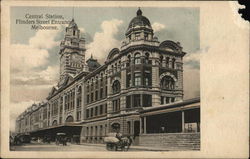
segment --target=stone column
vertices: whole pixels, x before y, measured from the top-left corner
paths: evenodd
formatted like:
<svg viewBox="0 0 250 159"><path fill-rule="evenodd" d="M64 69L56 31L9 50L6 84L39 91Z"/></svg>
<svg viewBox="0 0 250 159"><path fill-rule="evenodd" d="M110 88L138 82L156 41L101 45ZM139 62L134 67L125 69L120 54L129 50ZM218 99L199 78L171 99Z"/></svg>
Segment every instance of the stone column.
<svg viewBox="0 0 250 159"><path fill-rule="evenodd" d="M81 121L84 121L85 119L85 89L84 84L81 84L82 91L81 89L82 93L81 100L81 115L82 113L81 117Z"/></svg>
<svg viewBox="0 0 250 159"><path fill-rule="evenodd" d="M52 107L51 103L49 103L50 113L50 118L49 116L50 120L49 126L51 126L53 121L52 120Z"/></svg>
<svg viewBox="0 0 250 159"><path fill-rule="evenodd" d="M74 110L73 111L74 121L77 121L77 86L73 89L75 90L74 95Z"/></svg>
<svg viewBox="0 0 250 159"><path fill-rule="evenodd" d="M60 124L60 97L58 97L57 102L57 111L58 109L57 115L58 113L57 122L59 126Z"/></svg>
<svg viewBox="0 0 250 159"><path fill-rule="evenodd" d="M62 109L62 124L66 123L65 122L65 93L63 93L63 101L62 106L63 104Z"/></svg>
<svg viewBox="0 0 250 159"><path fill-rule="evenodd" d="M180 112L182 113L182 133L186 132L185 131L185 116L184 111Z"/></svg>
<svg viewBox="0 0 250 159"><path fill-rule="evenodd" d="M142 118L144 117L141 117L140 120L140 134L144 133L143 132L143 123Z"/></svg>
<svg viewBox="0 0 250 159"><path fill-rule="evenodd" d="M146 115L144 118L144 134L148 133L146 131Z"/></svg>
<svg viewBox="0 0 250 159"><path fill-rule="evenodd" d="M130 135L131 133L131 135L134 134L134 120L131 120Z"/></svg>

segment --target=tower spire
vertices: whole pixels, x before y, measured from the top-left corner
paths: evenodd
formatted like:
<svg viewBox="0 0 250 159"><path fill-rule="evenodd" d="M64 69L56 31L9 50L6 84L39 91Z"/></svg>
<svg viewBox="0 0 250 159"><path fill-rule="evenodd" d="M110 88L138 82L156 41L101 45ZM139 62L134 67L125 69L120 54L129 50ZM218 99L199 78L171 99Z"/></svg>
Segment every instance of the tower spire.
<svg viewBox="0 0 250 159"><path fill-rule="evenodd" d="M142 10L141 12L140 6L137 11L137 16L141 16L142 14Z"/></svg>
<svg viewBox="0 0 250 159"><path fill-rule="evenodd" d="M72 9L72 20L74 20L74 6Z"/></svg>

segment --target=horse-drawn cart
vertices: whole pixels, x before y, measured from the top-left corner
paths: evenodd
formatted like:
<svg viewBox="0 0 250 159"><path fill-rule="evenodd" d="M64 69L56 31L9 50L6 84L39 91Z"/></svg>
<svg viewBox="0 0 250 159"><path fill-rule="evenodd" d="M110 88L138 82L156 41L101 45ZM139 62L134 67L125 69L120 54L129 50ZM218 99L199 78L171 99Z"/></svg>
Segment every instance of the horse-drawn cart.
<svg viewBox="0 0 250 159"><path fill-rule="evenodd" d="M119 140L116 136L116 133L109 133L107 137L104 138L104 142L106 143L106 149L109 151L117 151L119 150L124 151L128 151L129 148L131 144L131 142L127 137L123 137Z"/></svg>

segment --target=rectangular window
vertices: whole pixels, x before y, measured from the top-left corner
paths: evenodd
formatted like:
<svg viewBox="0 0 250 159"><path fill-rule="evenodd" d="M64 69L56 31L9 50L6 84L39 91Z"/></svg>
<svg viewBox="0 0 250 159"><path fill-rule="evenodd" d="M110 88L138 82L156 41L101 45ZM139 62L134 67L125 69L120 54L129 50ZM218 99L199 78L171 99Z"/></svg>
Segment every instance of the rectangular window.
<svg viewBox="0 0 250 159"><path fill-rule="evenodd" d="M105 96L106 98L108 93L107 92L107 85L105 88Z"/></svg>
<svg viewBox="0 0 250 159"><path fill-rule="evenodd" d="M131 87L132 84L131 79L131 74L127 74L127 84L126 82L127 86L127 87Z"/></svg>
<svg viewBox="0 0 250 159"><path fill-rule="evenodd" d="M164 98L165 97L161 96L161 104L164 104Z"/></svg>
<svg viewBox="0 0 250 159"><path fill-rule="evenodd" d="M171 102L171 98L167 97L166 98L166 102L165 103L167 104Z"/></svg>
<svg viewBox="0 0 250 159"><path fill-rule="evenodd" d="M140 94L135 94L137 95L133 95L134 99L134 107L141 107L141 98Z"/></svg>
<svg viewBox="0 0 250 159"><path fill-rule="evenodd" d="M86 112L86 118L89 118L89 109L87 109Z"/></svg>
<svg viewBox="0 0 250 159"><path fill-rule="evenodd" d="M98 107L95 107L95 116L99 115L98 114Z"/></svg>
<svg viewBox="0 0 250 159"><path fill-rule="evenodd" d="M141 73L137 73L133 74L135 75L135 86L140 86L141 84Z"/></svg>
<svg viewBox="0 0 250 159"><path fill-rule="evenodd" d="M150 95L144 94L143 97L143 106L146 107L152 106L152 95Z"/></svg>
<svg viewBox="0 0 250 159"><path fill-rule="evenodd" d="M126 108L131 108L131 96L126 96Z"/></svg>
<svg viewBox="0 0 250 159"><path fill-rule="evenodd" d="M96 80L95 87L97 90L98 88L98 80Z"/></svg>
<svg viewBox="0 0 250 159"><path fill-rule="evenodd" d="M87 95L87 105L89 102L89 95Z"/></svg>
<svg viewBox="0 0 250 159"><path fill-rule="evenodd" d="M93 107L92 109L91 107L91 113L90 117L93 117L94 111Z"/></svg>
<svg viewBox="0 0 250 159"><path fill-rule="evenodd" d="M105 108L104 109L106 115L107 112L107 104L105 104Z"/></svg>
<svg viewBox="0 0 250 159"><path fill-rule="evenodd" d="M136 33L135 35L135 39L138 40L140 39L140 33Z"/></svg>
<svg viewBox="0 0 250 159"><path fill-rule="evenodd" d="M145 86L151 86L152 85L151 82L151 73L149 72L145 72L144 75L144 82Z"/></svg>
<svg viewBox="0 0 250 159"><path fill-rule="evenodd" d="M120 110L120 99L118 99L117 102L117 110Z"/></svg>
<svg viewBox="0 0 250 159"><path fill-rule="evenodd" d="M175 100L175 98L173 96L171 99L171 102L174 102Z"/></svg>
<svg viewBox="0 0 250 159"><path fill-rule="evenodd" d="M100 91L100 99L104 98L103 97L103 88L101 88Z"/></svg>
<svg viewBox="0 0 250 159"><path fill-rule="evenodd" d="M91 102L93 102L93 93L91 93Z"/></svg>
<svg viewBox="0 0 250 159"><path fill-rule="evenodd" d="M146 33L144 33L144 39L147 40L148 40L148 34Z"/></svg>
<svg viewBox="0 0 250 159"><path fill-rule="evenodd" d="M98 91L95 91L95 100L98 100Z"/></svg>
<svg viewBox="0 0 250 159"><path fill-rule="evenodd" d="M100 115L103 114L103 105L100 105Z"/></svg>

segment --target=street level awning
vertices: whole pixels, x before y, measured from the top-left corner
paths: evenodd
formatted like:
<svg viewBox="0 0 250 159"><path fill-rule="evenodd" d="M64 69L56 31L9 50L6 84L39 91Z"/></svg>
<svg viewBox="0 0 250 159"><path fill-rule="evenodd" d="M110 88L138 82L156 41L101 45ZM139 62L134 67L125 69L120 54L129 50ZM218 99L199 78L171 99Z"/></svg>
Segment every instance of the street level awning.
<svg viewBox="0 0 250 159"><path fill-rule="evenodd" d="M187 101L173 103L165 105L158 106L154 107L149 107L145 109L140 111L140 116L144 116L155 115L164 113L168 113L173 112L185 110L194 109L200 108L200 98L194 98L196 99L185 100Z"/></svg>

